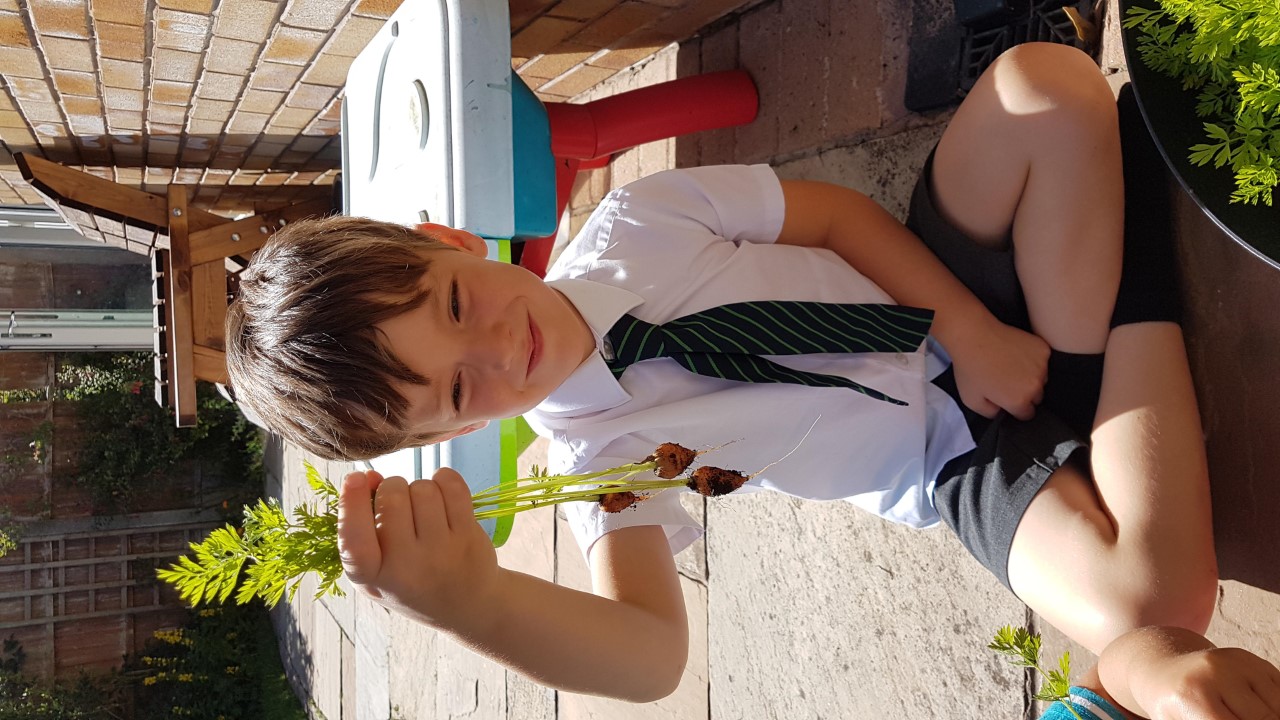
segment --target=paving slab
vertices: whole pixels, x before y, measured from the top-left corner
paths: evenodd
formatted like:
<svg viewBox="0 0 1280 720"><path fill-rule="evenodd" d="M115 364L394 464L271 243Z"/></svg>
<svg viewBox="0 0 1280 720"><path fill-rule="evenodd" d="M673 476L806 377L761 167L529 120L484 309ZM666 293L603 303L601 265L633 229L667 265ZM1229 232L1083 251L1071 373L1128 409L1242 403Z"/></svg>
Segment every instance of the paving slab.
<svg viewBox="0 0 1280 720"><path fill-rule="evenodd" d="M356 643L349 636L344 634L342 638L341 699L341 720L355 720L360 716L359 699L358 664Z"/></svg>
<svg viewBox="0 0 1280 720"><path fill-rule="evenodd" d="M1026 610L965 552L953 535L945 530L919 531L886 523L842 502L821 503L761 494L710 502L708 623L712 718L952 717L958 700L988 709L990 717L1017 717L1024 709L1019 677L983 650L989 627L1024 623Z"/></svg>
<svg viewBox="0 0 1280 720"><path fill-rule="evenodd" d="M355 697L355 720L389 720L391 703L389 695L390 679L389 657L391 632L390 613L362 592L347 595L355 620L355 632L350 635L354 643L354 670L350 679L354 685L348 683L348 676L344 674L344 698L350 695Z"/></svg>
<svg viewBox="0 0 1280 720"><path fill-rule="evenodd" d="M310 677L311 699L317 717L326 720L342 720L342 702L343 678L342 669L344 634L331 613L321 605L316 605L313 617L310 648L311 670Z"/></svg>
<svg viewBox="0 0 1280 720"><path fill-rule="evenodd" d="M399 614L391 614L389 618L388 679L388 698L392 719L397 720L424 720L434 717L437 691L438 660L436 632Z"/></svg>
<svg viewBox="0 0 1280 720"><path fill-rule="evenodd" d="M838 147L777 165L775 169L780 178L823 181L850 187L867 195L900 220L905 219L913 190L920 172L931 150L941 137L951 112L932 115L925 124L878 139L869 140L854 146Z"/></svg>
<svg viewBox="0 0 1280 720"><path fill-rule="evenodd" d="M437 688L435 713L432 717L438 720L452 720L498 718L505 717L506 703L506 670L501 666L468 650L446 636L439 636L437 644Z"/></svg>
<svg viewBox="0 0 1280 720"><path fill-rule="evenodd" d="M670 696L654 703L634 704L611 699L561 692L558 707L561 720L621 720L707 718L707 691L709 672L706 608L707 588L702 582L682 575L680 581L690 625L689 656L680 684ZM591 588L590 572L580 549L563 517L558 517L557 544L556 548L557 584L589 592ZM691 562L686 557L698 553L692 546L675 557L678 565Z"/></svg>

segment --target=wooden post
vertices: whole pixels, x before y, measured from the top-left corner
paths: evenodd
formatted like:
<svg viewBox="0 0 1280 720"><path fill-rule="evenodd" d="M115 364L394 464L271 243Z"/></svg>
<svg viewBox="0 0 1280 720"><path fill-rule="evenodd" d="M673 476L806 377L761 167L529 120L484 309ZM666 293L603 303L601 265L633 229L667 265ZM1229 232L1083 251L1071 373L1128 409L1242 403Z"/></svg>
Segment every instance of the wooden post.
<svg viewBox="0 0 1280 720"><path fill-rule="evenodd" d="M169 337L172 374L169 380L173 387L174 407L177 427L193 427L196 423L196 400L193 329L192 268L188 233L186 189L182 186L169 185L168 192L170 250L167 278L169 291L168 302L171 308L173 322L168 333Z"/></svg>

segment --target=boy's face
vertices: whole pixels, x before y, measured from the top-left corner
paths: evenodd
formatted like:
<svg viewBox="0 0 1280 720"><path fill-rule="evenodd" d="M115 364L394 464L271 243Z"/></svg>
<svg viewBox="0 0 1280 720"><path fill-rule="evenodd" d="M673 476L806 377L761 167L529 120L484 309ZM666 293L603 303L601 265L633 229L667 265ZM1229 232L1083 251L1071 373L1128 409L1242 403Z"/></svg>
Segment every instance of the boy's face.
<svg viewBox="0 0 1280 720"><path fill-rule="evenodd" d="M430 250L431 268L421 280L429 296L421 306L379 324L390 351L410 368L430 381L425 385L405 385L397 388L408 400L406 430L443 433L442 441L486 426L489 420L513 417L530 410L551 394L595 348L594 336L574 307L560 294L524 268L487 260L484 241L468 232L432 225L418 227L459 250Z"/></svg>

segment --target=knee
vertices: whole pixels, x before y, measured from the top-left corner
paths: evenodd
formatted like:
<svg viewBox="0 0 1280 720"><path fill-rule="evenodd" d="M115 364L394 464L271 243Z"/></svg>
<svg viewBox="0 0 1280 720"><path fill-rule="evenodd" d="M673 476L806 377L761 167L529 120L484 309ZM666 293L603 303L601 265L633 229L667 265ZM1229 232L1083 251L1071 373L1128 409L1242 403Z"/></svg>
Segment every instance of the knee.
<svg viewBox="0 0 1280 720"><path fill-rule="evenodd" d="M1060 123L1064 121L1072 126L1090 126L1100 122L1115 129L1117 113L1114 96L1100 69L1086 53L1072 47L1050 43L1026 43L1007 50L992 64L990 73L998 94L1008 110L1016 114L1041 116Z"/></svg>
<svg viewBox="0 0 1280 720"><path fill-rule="evenodd" d="M1211 569L1189 572L1177 578L1164 579L1156 583L1145 583L1143 587L1119 588L1114 598L1109 616L1109 635L1113 638L1131 630L1147 626L1167 626L1180 627L1203 635L1214 615L1218 593L1218 579L1216 566Z"/></svg>

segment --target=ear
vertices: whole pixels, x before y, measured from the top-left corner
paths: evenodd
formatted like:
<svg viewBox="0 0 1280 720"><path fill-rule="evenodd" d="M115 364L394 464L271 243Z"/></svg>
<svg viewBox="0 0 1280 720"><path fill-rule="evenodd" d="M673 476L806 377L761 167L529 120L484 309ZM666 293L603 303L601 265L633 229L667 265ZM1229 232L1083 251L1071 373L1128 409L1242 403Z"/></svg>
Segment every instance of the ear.
<svg viewBox="0 0 1280 720"><path fill-rule="evenodd" d="M483 258L488 255L488 249L483 239L467 231L454 228L434 223L420 223L414 227L419 232L465 252Z"/></svg>
<svg viewBox="0 0 1280 720"><path fill-rule="evenodd" d="M480 421L482 422L473 423L457 430L446 433L440 436L434 441L435 443L444 442L476 431L487 427L490 421Z"/></svg>

